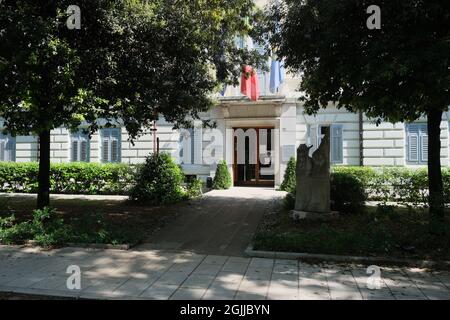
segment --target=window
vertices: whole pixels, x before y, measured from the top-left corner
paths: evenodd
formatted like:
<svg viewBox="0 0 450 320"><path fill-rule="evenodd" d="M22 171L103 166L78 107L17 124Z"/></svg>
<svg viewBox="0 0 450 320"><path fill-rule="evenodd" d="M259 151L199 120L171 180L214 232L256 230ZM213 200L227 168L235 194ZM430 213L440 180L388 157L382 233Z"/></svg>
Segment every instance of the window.
<svg viewBox="0 0 450 320"><path fill-rule="evenodd" d="M2 133L0 133L0 161L15 161L16 142L15 138L8 134L6 135Z"/></svg>
<svg viewBox="0 0 450 320"><path fill-rule="evenodd" d="M190 128L181 132L180 137L180 155L181 163L186 164L202 164L202 128L200 127L198 128Z"/></svg>
<svg viewBox="0 0 450 320"><path fill-rule="evenodd" d="M428 160L428 132L426 124L407 124L406 129L407 161L412 164L426 164Z"/></svg>
<svg viewBox="0 0 450 320"><path fill-rule="evenodd" d="M330 160L332 164L343 164L343 125L337 124L332 124L330 127ZM319 133L324 126L318 125L309 125L307 128L307 144L314 146L311 148L310 155L317 149L321 142L322 135Z"/></svg>
<svg viewBox="0 0 450 320"><path fill-rule="evenodd" d="M109 128L107 129L101 129L100 135L101 137L101 156L102 162L121 162L121 128Z"/></svg>
<svg viewBox="0 0 450 320"><path fill-rule="evenodd" d="M71 162L90 162L90 142L89 135L82 130L71 134Z"/></svg>

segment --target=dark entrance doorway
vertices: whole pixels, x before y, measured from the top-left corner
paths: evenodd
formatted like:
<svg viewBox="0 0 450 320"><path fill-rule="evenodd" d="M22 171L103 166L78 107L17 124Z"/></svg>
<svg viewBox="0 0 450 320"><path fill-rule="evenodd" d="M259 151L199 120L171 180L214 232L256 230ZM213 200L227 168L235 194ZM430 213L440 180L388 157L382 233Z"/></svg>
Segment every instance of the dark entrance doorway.
<svg viewBox="0 0 450 320"><path fill-rule="evenodd" d="M274 132L274 127L253 127L251 128L234 128L234 163L233 167L234 177L234 186L274 186L275 174Z"/></svg>

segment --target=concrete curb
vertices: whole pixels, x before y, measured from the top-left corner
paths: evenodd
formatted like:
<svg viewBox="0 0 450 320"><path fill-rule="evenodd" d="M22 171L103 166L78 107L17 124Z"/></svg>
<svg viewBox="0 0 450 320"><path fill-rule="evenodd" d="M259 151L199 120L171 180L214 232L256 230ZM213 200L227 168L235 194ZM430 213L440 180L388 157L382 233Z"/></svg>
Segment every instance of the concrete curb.
<svg viewBox="0 0 450 320"><path fill-rule="evenodd" d="M127 251L134 246L127 244L116 245L110 244L83 244L69 243L64 245L64 247L78 248L97 249L105 249L120 250Z"/></svg>
<svg viewBox="0 0 450 320"><path fill-rule="evenodd" d="M50 289L30 288L22 288L16 287L0 286L0 292L8 294L21 294L39 296L45 297L49 297L53 298L57 300L58 298L80 300L149 300L144 298L132 296L120 295L105 292L101 293L85 292L78 290L69 291L65 290Z"/></svg>
<svg viewBox="0 0 450 320"><path fill-rule="evenodd" d="M419 260L403 258L373 257L350 256L342 255L319 254L287 252L263 251L253 250L253 246L249 246L244 252L246 256L251 257L296 260L315 261L328 262L349 263L372 264L376 263L384 265L397 265L426 268L427 267L431 267L449 269L450 267L450 261L441 261Z"/></svg>
<svg viewBox="0 0 450 320"><path fill-rule="evenodd" d="M121 244L115 245L111 244L83 243L68 243L61 245L61 248L74 248L95 249L103 249L120 250L127 251L131 249L133 247L137 245L137 244L133 245L127 244ZM25 247L39 247L34 240L29 240L25 243Z"/></svg>

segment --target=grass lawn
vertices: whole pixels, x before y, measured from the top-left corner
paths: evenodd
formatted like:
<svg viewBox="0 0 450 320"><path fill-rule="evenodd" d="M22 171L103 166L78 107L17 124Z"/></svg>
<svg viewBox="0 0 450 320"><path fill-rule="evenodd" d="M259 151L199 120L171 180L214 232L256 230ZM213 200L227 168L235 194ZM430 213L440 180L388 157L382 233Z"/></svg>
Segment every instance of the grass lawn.
<svg viewBox="0 0 450 320"><path fill-rule="evenodd" d="M143 242L157 230L174 217L182 204L178 204L160 207L156 206L141 206L125 201L99 200L87 200L83 199L69 200L51 200L51 207L55 209L55 214L58 218L62 218L66 224L76 230L77 238L72 242L84 243L135 244ZM35 199L23 196L12 197L0 196L0 217L7 217L13 214L19 222L32 219L32 213L35 208Z"/></svg>
<svg viewBox="0 0 450 320"><path fill-rule="evenodd" d="M364 213L354 214L341 214L339 218L334 221L323 222L313 221L295 221L290 217L289 210L282 208L280 203L280 208L265 215L253 240L253 245L255 250L347 255L371 256L443 260L450 260L450 216L448 211L446 217L446 236L438 237L431 235L428 231L428 216L426 212L413 212L405 208L397 208L392 212L377 212L377 207L367 207Z"/></svg>

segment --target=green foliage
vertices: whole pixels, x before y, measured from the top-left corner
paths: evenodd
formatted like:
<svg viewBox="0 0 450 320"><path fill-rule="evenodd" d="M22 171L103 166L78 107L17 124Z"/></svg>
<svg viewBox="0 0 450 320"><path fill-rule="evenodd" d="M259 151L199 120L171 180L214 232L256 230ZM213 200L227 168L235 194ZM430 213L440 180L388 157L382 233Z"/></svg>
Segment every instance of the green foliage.
<svg viewBox="0 0 450 320"><path fill-rule="evenodd" d="M295 204L296 200L295 189L293 192L289 192L284 199L284 205L285 209L289 210L293 210L295 208Z"/></svg>
<svg viewBox="0 0 450 320"><path fill-rule="evenodd" d="M203 192L203 181L199 179L192 179L187 182L187 187L186 194L189 199L197 198L202 196Z"/></svg>
<svg viewBox="0 0 450 320"><path fill-rule="evenodd" d="M44 247L48 247L73 243L88 244L92 243L111 244L134 244L138 242L142 239L142 230L138 227L127 229L109 222L103 214L87 213L64 221L53 209L47 207L42 210L35 210L31 220L18 222L14 215L0 219L0 243L5 244L21 244L29 240L33 240L36 244Z"/></svg>
<svg viewBox="0 0 450 320"><path fill-rule="evenodd" d="M154 204L166 204L178 202L184 197L184 191L182 187L184 179L184 175L181 169L174 161L168 153L161 153L159 154L153 154L147 157L145 164L140 167L136 176L136 181L130 192L130 200Z"/></svg>
<svg viewBox="0 0 450 320"><path fill-rule="evenodd" d="M262 32L255 24L264 15L251 0L185 1L178 2L159 0L148 1L80 0L76 3L82 11L81 30L69 30L66 25L68 16L65 12L72 2L68 0L43 0L38 2L19 0L2 0L0 4L0 24L2 28L0 35L0 79L0 117L5 119L6 130L15 134L37 133L62 126L76 129L82 122L87 123L92 131L98 129L98 118L105 118L112 122L120 118L132 137L141 134L159 114L176 125L188 124L189 118L200 119L199 114L212 106L211 93L224 83L238 83L241 71L241 64L250 64L256 67L264 66L266 57L257 50L236 49L235 37L249 35L262 42Z"/></svg>
<svg viewBox="0 0 450 320"><path fill-rule="evenodd" d="M33 219L29 221L17 222L14 216L15 215L0 219L0 242L4 244L22 243L27 240L34 240L37 244L45 247L64 243L69 239L71 231L69 227L65 225L63 219L57 217L52 209L48 208L44 208L46 209L33 211Z"/></svg>
<svg viewBox="0 0 450 320"><path fill-rule="evenodd" d="M47 136L52 129L63 127L76 130L83 122L92 134L99 129L99 119L107 119L106 126L123 125L133 140L144 133L160 115L177 127L191 125L193 120L201 120L200 113L208 111L213 105L212 93L225 83L237 84L241 73L241 64L249 64L259 68L266 65L266 57L256 49L236 49L235 37L250 35L262 44L261 30L255 26L263 14L256 7L252 0L184 1L155 0L151 1L81 0L76 1L82 12L81 30L69 30L66 25L69 15L65 13L68 7L74 3L70 0L44 0L40 1L2 0L0 4L0 117L5 131L14 135L30 135ZM48 204L48 175L42 175L39 190L39 207ZM42 168L47 168L49 154L44 152L40 158ZM41 138L41 151L50 147L50 141Z"/></svg>
<svg viewBox="0 0 450 320"><path fill-rule="evenodd" d="M445 112L450 104L450 75L448 71L450 64L448 58L450 54L449 31L440 26L450 24L450 5L447 1L435 0L423 1L419 0L397 1L381 0L376 3L382 8L382 30L371 30L365 25L370 15L365 10L373 3L367 0L343 0L338 2L330 0L300 1L294 0L285 0L282 10L271 10L271 20L280 22L280 33L273 36L271 40L273 47L279 48L278 55L286 59L286 66L294 70L303 72L300 90L307 93L304 97L306 111L315 112L321 107L326 108L332 100L338 108L346 108L352 111L362 111L371 117L394 121L413 121L426 114L433 109ZM399 44L403 45L399 51Z"/></svg>
<svg viewBox="0 0 450 320"><path fill-rule="evenodd" d="M52 193L68 194L82 194L103 195L126 194L129 189L134 177L134 168L125 164L74 163L66 163L62 164L51 164L50 174L51 190ZM38 185L37 179L38 175L38 163L26 163L0 162L0 192L10 192L33 193L37 191Z"/></svg>
<svg viewBox="0 0 450 320"><path fill-rule="evenodd" d="M280 32L271 35L271 46L277 49L278 57L285 58L285 64L291 71L301 73L303 77L298 90L305 93L301 98L306 113L313 114L322 108L327 108L331 102L339 109L343 108L353 112L362 112L378 124L382 121L399 122L411 122L426 116L428 125L429 150L428 173L432 177L429 181L430 226L443 221L444 215L444 208L442 188L439 141L442 116L450 104L450 75L448 71L450 67L450 54L449 29L441 26L450 24L450 2L438 0L419 0L397 1L381 0L376 2L382 9L381 30L370 30L366 24L369 16L365 10L373 3L368 0L323 0L307 1L287 0L280 6L272 6L267 32L274 29L277 21Z"/></svg>
<svg viewBox="0 0 450 320"><path fill-rule="evenodd" d="M395 168L393 167L379 168L367 167L351 167L337 166L332 168L331 177L331 199L333 209L344 212L359 212L363 210L364 202L368 200L381 201L386 204L388 202L396 202L402 205L412 208L426 208L428 205L428 175L426 169ZM450 205L450 168L443 168L442 173L444 185L444 202ZM293 208L295 203L295 188L285 200L287 208ZM289 179L286 173L285 180Z"/></svg>
<svg viewBox="0 0 450 320"><path fill-rule="evenodd" d="M296 187L296 161L295 157L291 157L287 165L287 166L282 184L281 183L280 190L283 191L292 192Z"/></svg>
<svg viewBox="0 0 450 320"><path fill-rule="evenodd" d="M276 213L267 214L263 219L252 241L255 250L333 254L365 256L403 257L438 260L448 260L450 256L450 237L437 237L427 232L427 215L423 213L412 212L404 208L390 208L380 209L372 207L368 207L365 214L342 215L336 220L324 222L310 221L293 222L291 216L287 210L281 210ZM447 235L450 234L450 222L447 218L443 227Z"/></svg>
<svg viewBox="0 0 450 320"><path fill-rule="evenodd" d="M352 175L341 172L334 172L331 178L331 193L332 209L340 212L357 213L364 211L365 202L367 198L366 191L362 182L356 177Z"/></svg>
<svg viewBox="0 0 450 320"><path fill-rule="evenodd" d="M213 189L219 190L228 189L232 186L232 179L229 171L228 166L225 160L222 160L217 166L215 176L213 182Z"/></svg>

